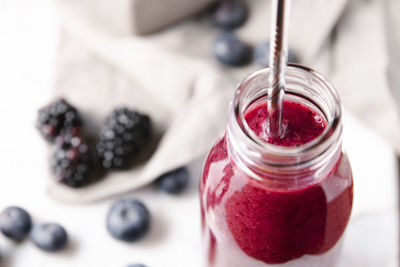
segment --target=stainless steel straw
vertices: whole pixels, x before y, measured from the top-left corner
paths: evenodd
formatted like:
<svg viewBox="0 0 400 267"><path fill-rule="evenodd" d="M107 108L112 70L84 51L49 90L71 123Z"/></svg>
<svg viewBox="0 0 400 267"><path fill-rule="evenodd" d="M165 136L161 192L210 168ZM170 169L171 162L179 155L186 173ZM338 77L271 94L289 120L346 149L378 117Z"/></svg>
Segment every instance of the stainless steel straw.
<svg viewBox="0 0 400 267"><path fill-rule="evenodd" d="M291 0L272 0L271 22L271 34L270 57L269 67L271 71L270 80L270 87L268 88L267 109L268 115L267 132L269 137L281 137L283 133L282 121L283 103L283 99L285 87L285 74L287 62L288 47L287 40L291 2Z"/></svg>

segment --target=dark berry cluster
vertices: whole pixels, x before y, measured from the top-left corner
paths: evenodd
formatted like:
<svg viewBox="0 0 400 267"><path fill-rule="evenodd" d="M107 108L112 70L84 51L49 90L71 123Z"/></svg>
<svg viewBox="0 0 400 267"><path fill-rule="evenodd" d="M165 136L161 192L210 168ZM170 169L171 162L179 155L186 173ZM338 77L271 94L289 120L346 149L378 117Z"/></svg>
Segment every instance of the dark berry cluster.
<svg viewBox="0 0 400 267"><path fill-rule="evenodd" d="M234 30L242 26L247 21L249 14L247 6L243 0L219 0L212 8L210 14L211 23L223 31L216 37L212 48L214 56L223 64L231 66L242 66L251 62L252 61L262 67L267 67L269 63L269 42L264 42L254 47L254 49L249 45L239 39L233 31ZM297 57L289 50L288 61L291 62L298 62Z"/></svg>
<svg viewBox="0 0 400 267"><path fill-rule="evenodd" d="M105 124L101 130L99 137L99 141L96 147L98 156L104 168L109 169L116 169L125 168L129 166L133 158L135 158L149 140L151 132L151 122L148 116L126 108L119 108L114 110L110 116L106 120Z"/></svg>
<svg viewBox="0 0 400 267"><path fill-rule="evenodd" d="M36 125L39 131L45 139L51 142L64 131L69 128L74 127L79 127L82 125L82 121L79 115L77 110L66 101L63 99L55 101L44 107L39 110L39 114L38 119Z"/></svg>
<svg viewBox="0 0 400 267"><path fill-rule="evenodd" d="M101 174L101 169L117 169L129 167L133 159L139 155L150 138L151 134L151 122L149 117L133 110L122 108L115 109L107 119L99 134L96 148L97 154L92 152L93 150L88 141L89 139L83 133L83 125L79 111L64 99L60 99L51 103L43 108L39 110L39 116L37 122L37 127L44 138L54 145L54 151L51 158L51 168L56 180L70 187L80 187L88 184L93 181L98 180L97 174ZM95 166L99 161L102 166Z"/></svg>
<svg viewBox="0 0 400 267"><path fill-rule="evenodd" d="M89 183L93 177L93 157L89 148L89 146L84 139L79 128L69 128L64 134L57 137L56 144L51 160L51 168L57 180L58 181L72 187L80 187Z"/></svg>
<svg viewBox="0 0 400 267"><path fill-rule="evenodd" d="M86 185L92 180L93 158L86 139L82 133L82 119L77 109L63 99L59 99L40 109L37 122L37 128L44 138L54 144L54 151L51 158L51 169L57 181L71 187L78 187Z"/></svg>

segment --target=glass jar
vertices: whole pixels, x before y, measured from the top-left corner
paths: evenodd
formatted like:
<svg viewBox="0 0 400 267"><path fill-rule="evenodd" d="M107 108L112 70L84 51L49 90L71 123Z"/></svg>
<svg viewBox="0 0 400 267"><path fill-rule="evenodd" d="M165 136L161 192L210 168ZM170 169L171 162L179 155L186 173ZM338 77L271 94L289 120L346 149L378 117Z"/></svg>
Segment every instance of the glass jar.
<svg viewBox="0 0 400 267"><path fill-rule="evenodd" d="M292 64L287 69L286 78L285 99L309 107L325 119L326 127L320 135L311 141L302 145L285 147L267 143L256 135L246 122L244 114L253 106L266 101L269 78L269 69L262 69L245 78L238 87L229 111L228 125L224 136L215 143L206 160L200 184L200 194L203 236L206 248L206 267L263 267L267 266L320 267L334 267L338 258L345 229L348 223L352 207L353 195L352 173L348 158L342 149L342 114L340 100L333 86L321 75L306 67Z"/></svg>

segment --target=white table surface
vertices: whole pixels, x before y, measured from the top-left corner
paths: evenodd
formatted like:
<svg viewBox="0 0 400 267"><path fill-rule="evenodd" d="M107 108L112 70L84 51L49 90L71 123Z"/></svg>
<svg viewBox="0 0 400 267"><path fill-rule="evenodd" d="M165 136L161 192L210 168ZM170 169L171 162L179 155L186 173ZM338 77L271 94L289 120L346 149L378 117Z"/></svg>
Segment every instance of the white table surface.
<svg viewBox="0 0 400 267"><path fill-rule="evenodd" d="M26 1L22 0L1 0L0 8L0 85L0 210L10 205L19 205L27 209L32 215L35 222L55 221L64 225L70 234L71 242L67 250L61 253L51 254L40 251L27 240L18 246L0 235L0 252L2 256L2 266L18 267L33 266L50 266L54 267L71 266L105 266L125 266L129 263L142 262L151 267L200 267L201 256L197 182L203 160L191 164L192 182L188 191L183 195L175 197L160 193L149 187L128 194L146 202L153 216L153 224L149 235L143 240L135 244L125 244L112 239L105 230L105 217L109 206L115 199L84 206L70 206L55 202L46 195L47 168L48 162L45 145L34 128L37 109L49 100L52 73L58 39L57 17L49 0ZM398 236L397 207L397 167L393 151L386 143L349 114L346 114L344 142L353 167L355 188L355 199L353 212L346 238L340 267L397 267Z"/></svg>

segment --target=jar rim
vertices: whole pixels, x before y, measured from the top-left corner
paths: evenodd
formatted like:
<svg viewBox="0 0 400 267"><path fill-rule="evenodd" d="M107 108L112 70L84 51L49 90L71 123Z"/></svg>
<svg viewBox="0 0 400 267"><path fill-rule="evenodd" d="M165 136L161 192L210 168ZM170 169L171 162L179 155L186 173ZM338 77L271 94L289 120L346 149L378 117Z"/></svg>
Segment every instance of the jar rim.
<svg viewBox="0 0 400 267"><path fill-rule="evenodd" d="M236 136L241 139L238 145L247 146L247 151L254 154L258 152L271 154L267 159L267 163L275 165L290 165L294 163L298 164L301 161L308 161L313 159L325 151L341 136L342 126L342 110L339 96L333 85L320 73L308 67L292 63L288 65L286 75L287 77L294 73L307 77L309 76L320 85L322 90L329 96L332 103L331 118L327 122L327 126L321 134L310 142L297 146L292 146L288 147L271 144L266 142L257 136L249 127L245 119L243 109L243 94L246 90L249 82L253 81L258 77L269 75L271 69L265 68L252 73L243 79L238 86L234 98L232 102L228 127L228 132L231 131ZM289 159L293 159L282 161L282 158Z"/></svg>

